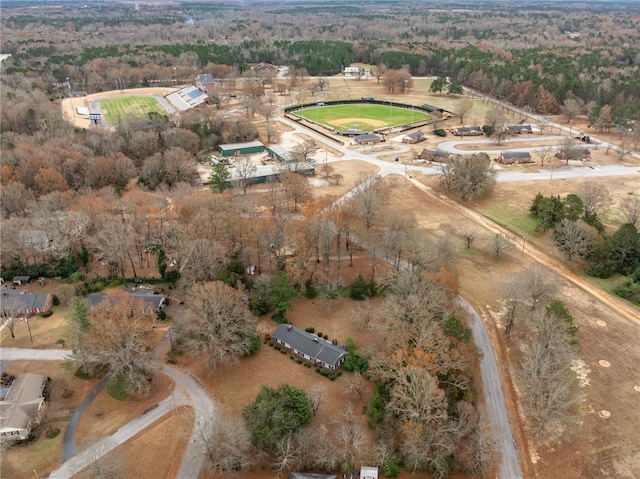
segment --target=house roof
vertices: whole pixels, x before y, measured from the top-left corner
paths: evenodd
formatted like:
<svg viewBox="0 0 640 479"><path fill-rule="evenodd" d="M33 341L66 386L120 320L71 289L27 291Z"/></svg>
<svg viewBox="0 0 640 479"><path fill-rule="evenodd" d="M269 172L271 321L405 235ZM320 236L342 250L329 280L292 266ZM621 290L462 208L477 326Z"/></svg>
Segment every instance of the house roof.
<svg viewBox="0 0 640 479"><path fill-rule="evenodd" d="M37 374L28 373L16 378L13 382L4 400L0 402L0 432L7 430L19 429L23 429L27 427L32 417L36 416L41 405L44 400L42 396L45 380L45 376Z"/></svg>
<svg viewBox="0 0 640 479"><path fill-rule="evenodd" d="M28 282L32 279L31 278L30 276L14 276L12 281Z"/></svg>
<svg viewBox="0 0 640 479"><path fill-rule="evenodd" d="M528 152L523 152L510 151L506 152L502 152L501 154L502 158L507 159L527 159L531 158L531 154Z"/></svg>
<svg viewBox="0 0 640 479"><path fill-rule="evenodd" d="M334 345L330 342L296 327L290 324L280 324L272 334L272 338L286 343L293 348L310 357L329 365L335 365L342 357L347 355L347 351L343 347Z"/></svg>
<svg viewBox="0 0 640 479"><path fill-rule="evenodd" d="M420 139L426 135L421 131L419 130L410 134L406 135L406 137L413 139Z"/></svg>
<svg viewBox="0 0 640 479"><path fill-rule="evenodd" d="M214 83L214 80L212 74L208 73L202 73L204 74L199 74L196 78L196 83L199 84L210 84Z"/></svg>
<svg viewBox="0 0 640 479"><path fill-rule="evenodd" d="M473 126L469 127L458 127L453 129L457 131L460 132L465 132L480 131L482 130L480 126Z"/></svg>
<svg viewBox="0 0 640 479"><path fill-rule="evenodd" d="M433 150L423 149L420 156L429 156L441 158L448 158L450 157L450 153L438 150Z"/></svg>
<svg viewBox="0 0 640 479"><path fill-rule="evenodd" d="M149 306L156 310L161 308L166 299L166 296L158 294L154 294L153 290L132 288L126 288L125 291L129 293L134 298L139 299ZM89 307L92 308L102 304L105 307L113 306L119 299L115 296L104 293L93 293L88 296Z"/></svg>
<svg viewBox="0 0 640 479"><path fill-rule="evenodd" d="M23 290L11 290L5 288L0 295L0 310L5 311L11 310L21 312L29 311L34 309L41 310L45 308L50 297L50 294L37 294L27 293Z"/></svg>
<svg viewBox="0 0 640 479"><path fill-rule="evenodd" d="M367 133L363 134L355 135L354 139L357 141L363 141L380 139L381 138L377 135L372 133Z"/></svg>
<svg viewBox="0 0 640 479"><path fill-rule="evenodd" d="M219 147L220 151L227 150L237 150L249 148L260 147L258 146L264 147L264 144L261 142L256 140L256 141L247 142L243 143L225 144L220 144Z"/></svg>

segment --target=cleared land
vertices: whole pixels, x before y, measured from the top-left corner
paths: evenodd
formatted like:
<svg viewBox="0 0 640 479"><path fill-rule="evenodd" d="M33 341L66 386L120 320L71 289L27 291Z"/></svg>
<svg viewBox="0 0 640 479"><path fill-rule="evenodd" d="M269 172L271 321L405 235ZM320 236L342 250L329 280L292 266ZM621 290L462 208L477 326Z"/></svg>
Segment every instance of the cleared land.
<svg viewBox="0 0 640 479"><path fill-rule="evenodd" d="M105 120L109 123L115 123L118 118L125 116L132 116L138 118L145 117L151 113L155 113L162 116L166 115L166 111L160 107L156 99L152 97L134 96L123 96L125 97L111 98L100 102L100 108Z"/></svg>
<svg viewBox="0 0 640 479"><path fill-rule="evenodd" d="M346 131L350 129L355 129L359 131L371 131L376 128L390 125L392 127L428 119L428 115L421 111L390 106L370 104L349 104L347 105L332 105L308 108L294 113L299 116L314 122L332 127L340 131Z"/></svg>

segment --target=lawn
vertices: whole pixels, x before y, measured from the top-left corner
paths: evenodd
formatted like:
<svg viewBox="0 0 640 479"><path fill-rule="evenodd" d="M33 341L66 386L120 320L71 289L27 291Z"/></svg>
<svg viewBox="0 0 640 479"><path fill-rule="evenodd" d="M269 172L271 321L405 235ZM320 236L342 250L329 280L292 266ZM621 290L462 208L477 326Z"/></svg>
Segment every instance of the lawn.
<svg viewBox="0 0 640 479"><path fill-rule="evenodd" d="M165 110L161 108L156 99L152 97L140 96L129 96L127 97L122 97L107 99L100 102L100 108L104 118L109 123L116 123L118 119L124 116L132 116L138 118L146 117L150 113L156 113L162 116L168 115Z"/></svg>
<svg viewBox="0 0 640 479"><path fill-rule="evenodd" d="M356 129L360 131L368 131L385 126L398 126L427 119L428 115L421 111L383 105L371 104L350 104L346 105L332 105L308 108L294 113L300 116L314 122L330 126L339 130L345 131L349 129Z"/></svg>

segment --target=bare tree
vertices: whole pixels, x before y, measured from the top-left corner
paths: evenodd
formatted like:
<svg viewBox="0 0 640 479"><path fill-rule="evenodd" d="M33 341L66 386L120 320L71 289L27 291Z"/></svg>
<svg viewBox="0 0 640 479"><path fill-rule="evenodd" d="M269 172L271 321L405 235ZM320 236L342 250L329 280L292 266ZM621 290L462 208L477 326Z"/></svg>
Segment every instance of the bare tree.
<svg viewBox="0 0 640 479"><path fill-rule="evenodd" d="M237 361L240 356L248 354L255 348L257 321L243 300L242 293L219 281L195 286L192 290L192 295L190 303L190 312L186 321L178 326L177 333L183 339L186 350L190 352L206 352L209 365L213 370L220 365Z"/></svg>
<svg viewBox="0 0 640 479"><path fill-rule="evenodd" d="M317 151L318 147L317 143L313 140L309 139L305 139L302 143L299 143L291 149L299 162L304 163L308 161L309 157Z"/></svg>
<svg viewBox="0 0 640 479"><path fill-rule="evenodd" d="M471 111L473 107L473 102L470 98L456 102L454 105L453 110L454 115L458 117L460 122L464 124L464 119Z"/></svg>
<svg viewBox="0 0 640 479"><path fill-rule="evenodd" d="M336 445L336 451L340 467L346 475L351 476L353 472L359 468L363 457L367 454L366 433L361 423L357 420L354 412L352 403L347 403L341 415L332 419L335 425L334 441Z"/></svg>
<svg viewBox="0 0 640 479"><path fill-rule="evenodd" d="M558 292L560 288L559 284L555 277L549 270L538 264L533 264L525 269L521 274L522 278L523 293L527 296L531 309L535 309L539 304L546 305Z"/></svg>
<svg viewBox="0 0 640 479"><path fill-rule="evenodd" d="M601 212L603 207L609 205L610 201L609 192L604 185L591 181L586 181L579 187L579 195L583 201L584 215L585 218L589 218Z"/></svg>
<svg viewBox="0 0 640 479"><path fill-rule="evenodd" d="M347 375L346 383L343 387L342 393L351 395L350 394L356 393L360 400L363 398L363 392L365 381L360 372L358 370L352 374Z"/></svg>
<svg viewBox="0 0 640 479"><path fill-rule="evenodd" d="M573 121L582 111L583 105L583 101L577 98L573 97L565 99L564 103L560 108L562 114L566 119L570 126L570 133L572 126Z"/></svg>
<svg viewBox="0 0 640 479"><path fill-rule="evenodd" d="M495 173L488 155L482 153L473 155L457 156L451 163L451 169L450 173L443 176L443 181L449 182L450 187L456 194L459 198L465 201L470 201L487 194L492 190L495 184Z"/></svg>
<svg viewBox="0 0 640 479"><path fill-rule="evenodd" d="M520 276L516 276L508 281L501 289L502 293L501 294L505 304L505 312L504 323L506 337L509 338L513 326L517 317L518 309L521 305L523 290L522 278Z"/></svg>
<svg viewBox="0 0 640 479"><path fill-rule="evenodd" d="M505 113L502 110L494 109L486 111L488 112L485 115L485 123L493 130L492 136L495 135L497 144L501 142L506 132L507 120Z"/></svg>
<svg viewBox="0 0 640 479"><path fill-rule="evenodd" d="M236 163L236 167L232 176L232 181L237 187L242 189L244 194L246 195L247 187L253 182L257 168L256 164L249 158L245 157Z"/></svg>
<svg viewBox="0 0 640 479"><path fill-rule="evenodd" d="M123 292L106 296L102 302L92 308L89 315L89 325L82 335L82 344L78 347L83 349L81 357L95 365L106 365L112 372L114 377L124 381L128 394L143 395L147 393L156 370L151 343L155 314L148 311L143 301L134 298Z"/></svg>
<svg viewBox="0 0 640 479"><path fill-rule="evenodd" d="M504 235L500 233L496 233L496 234L486 239L485 244L486 242L487 247L491 250L494 255L496 260L499 259L500 255L505 251L511 247L511 243L509 241Z"/></svg>
<svg viewBox="0 0 640 479"><path fill-rule="evenodd" d="M537 150L536 152L540 160L541 164L541 166L544 166L545 161L551 158L551 155L553 150L550 148L545 147Z"/></svg>
<svg viewBox="0 0 640 479"><path fill-rule="evenodd" d="M373 174L368 175L364 174L360 174L359 180L354 190L354 203L356 209L362 217L368 230L373 225L373 221L381 206L386 193L379 175Z"/></svg>
<svg viewBox="0 0 640 479"><path fill-rule="evenodd" d="M469 226L467 226L462 230L461 234L464 239L465 240L467 249L470 249L474 241L475 241L477 232Z"/></svg>
<svg viewBox="0 0 640 479"><path fill-rule="evenodd" d="M206 447L206 454L209 470L224 473L228 479L241 475L243 470L252 465L252 447L250 434L246 428L243 418L231 416L216 408L211 413L199 426L199 434L204 440Z"/></svg>
<svg viewBox="0 0 640 479"><path fill-rule="evenodd" d="M523 400L523 407L531 428L537 437L546 437L552 442L558 441L568 426L579 421L579 408L582 398L577 389L574 373L571 369L571 362L576 356L575 346L568 340L567 323L551 314L541 314L534 324L536 336L525 348L522 358L513 369Z"/></svg>
<svg viewBox="0 0 640 479"><path fill-rule="evenodd" d="M280 180L284 188L286 198L292 202L294 211L298 211L298 206L311 199L311 195L309 182L307 178L299 174L291 172L285 172L280 175Z"/></svg>
<svg viewBox="0 0 640 479"><path fill-rule="evenodd" d="M320 385L316 385L309 389L307 396L309 400L311 410L313 415L315 416L323 400L326 395L326 388Z"/></svg>
<svg viewBox="0 0 640 479"><path fill-rule="evenodd" d="M640 198L634 196L630 196L625 198L620 205L620 209L623 215L625 222L636 226L640 218Z"/></svg>

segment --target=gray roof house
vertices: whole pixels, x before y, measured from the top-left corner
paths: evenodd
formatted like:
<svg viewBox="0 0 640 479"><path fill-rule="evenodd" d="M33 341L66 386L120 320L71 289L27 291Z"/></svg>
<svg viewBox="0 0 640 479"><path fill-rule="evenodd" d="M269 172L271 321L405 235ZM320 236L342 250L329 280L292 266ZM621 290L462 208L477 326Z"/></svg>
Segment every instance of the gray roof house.
<svg viewBox="0 0 640 479"><path fill-rule="evenodd" d="M478 136L483 134L483 129L479 126L472 126L470 127L459 127L451 129L451 133L456 136Z"/></svg>
<svg viewBox="0 0 640 479"><path fill-rule="evenodd" d="M519 163L517 164L526 163L531 163L533 162L530 152L525 152L509 151L507 152L502 152L498 157L498 161L503 164L508 164Z"/></svg>
<svg viewBox="0 0 640 479"><path fill-rule="evenodd" d="M335 479L338 477L335 475L320 474L310 473L292 472L290 475L290 479Z"/></svg>
<svg viewBox="0 0 640 479"><path fill-rule="evenodd" d="M432 150L424 149L419 156L420 159L436 162L447 162L451 157L450 153L439 150Z"/></svg>
<svg viewBox="0 0 640 479"><path fill-rule="evenodd" d="M49 294L36 294L28 293L24 290L18 290L3 288L0 298L0 312L3 316L8 317L25 314L35 314L47 311L53 306L53 296Z"/></svg>
<svg viewBox="0 0 640 479"><path fill-rule="evenodd" d="M424 140L426 136L422 131L418 130L418 131L412 133L404 136L402 139L402 143L407 143L414 144Z"/></svg>
<svg viewBox="0 0 640 479"><path fill-rule="evenodd" d="M378 143L382 141L381 137L375 134L371 133L366 133L362 134L359 134L353 137L358 144L369 144Z"/></svg>
<svg viewBox="0 0 640 479"><path fill-rule="evenodd" d="M283 346L312 364L323 367L330 370L336 370L343 364L348 353L344 346L338 346L313 334L296 327L290 324L280 324L276 329L271 336L272 340L276 343Z"/></svg>
<svg viewBox="0 0 640 479"><path fill-rule="evenodd" d="M166 300L166 296L159 294L154 294L153 290L144 288L125 288L125 292L129 293L133 298L141 300L145 305L145 311L156 311L162 308ZM88 296L89 307L92 308L99 305L102 307L108 307L118 301L118 297L116 296L105 293L93 293Z"/></svg>
<svg viewBox="0 0 640 479"><path fill-rule="evenodd" d="M38 421L39 413L44 402L43 392L46 385L46 379L43 375L28 373L16 378L13 382L5 398L0 403L0 440L22 440L26 439L30 432L34 421Z"/></svg>

